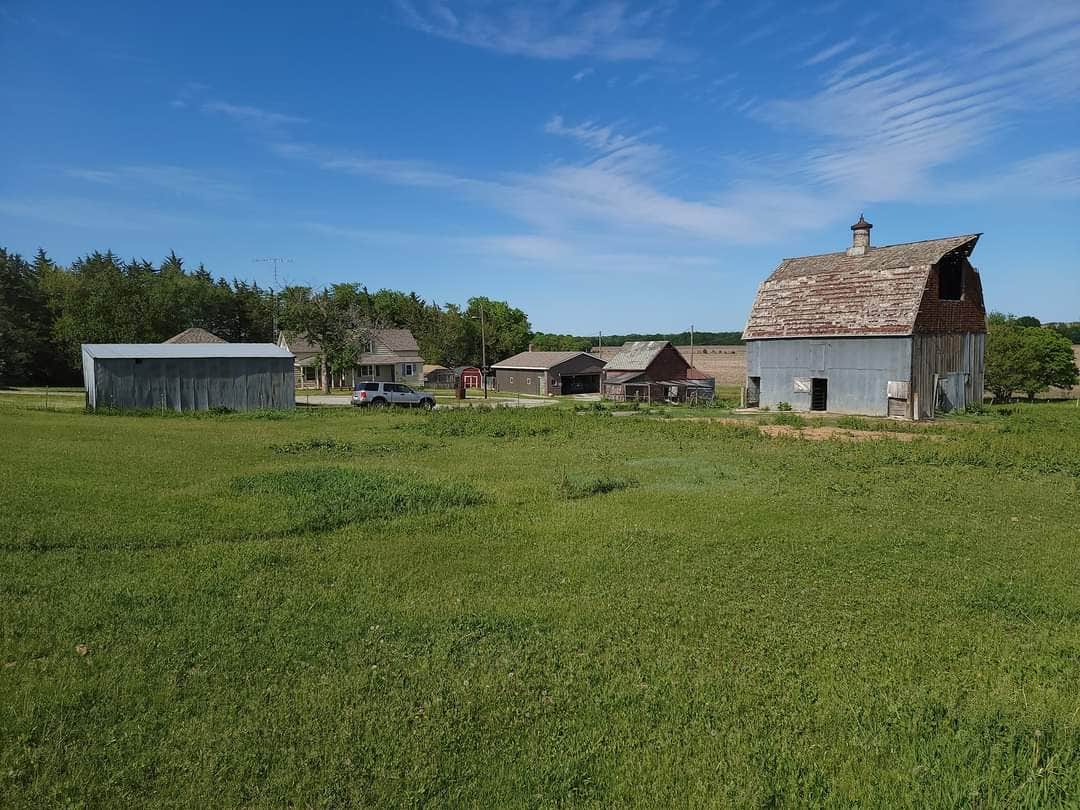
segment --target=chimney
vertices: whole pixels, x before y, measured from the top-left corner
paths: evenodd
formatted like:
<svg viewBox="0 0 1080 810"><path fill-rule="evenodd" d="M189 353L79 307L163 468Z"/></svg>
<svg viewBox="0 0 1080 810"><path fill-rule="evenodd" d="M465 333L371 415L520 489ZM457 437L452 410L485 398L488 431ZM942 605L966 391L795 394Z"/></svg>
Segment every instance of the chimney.
<svg viewBox="0 0 1080 810"><path fill-rule="evenodd" d="M534 344L530 342L528 345L528 352L533 352L534 350L533 345Z"/></svg>
<svg viewBox="0 0 1080 810"><path fill-rule="evenodd" d="M861 213L859 220L851 226L853 240L852 245L847 251L847 256L858 257L866 255L870 249L870 231L873 225L865 220Z"/></svg>

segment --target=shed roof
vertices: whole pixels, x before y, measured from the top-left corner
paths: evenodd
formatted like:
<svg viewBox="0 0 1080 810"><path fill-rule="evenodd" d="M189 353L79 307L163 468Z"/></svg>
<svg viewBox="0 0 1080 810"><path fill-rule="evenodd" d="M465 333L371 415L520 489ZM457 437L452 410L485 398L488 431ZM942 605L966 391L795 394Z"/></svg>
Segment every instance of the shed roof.
<svg viewBox="0 0 1080 810"><path fill-rule="evenodd" d="M163 342L169 344L183 343L192 344L215 343L227 343L227 341L202 328L194 327L185 330Z"/></svg>
<svg viewBox="0 0 1080 810"><path fill-rule="evenodd" d="M845 252L785 259L760 286L743 333L744 339L822 336L877 335L907 335L912 333L931 267L949 253L969 256L981 233L872 248L863 256L850 256Z"/></svg>
<svg viewBox="0 0 1080 810"><path fill-rule="evenodd" d="M588 353L579 351L525 351L505 359L493 365L492 369L508 369L547 370L582 355L595 358L599 365L604 365L602 360Z"/></svg>
<svg viewBox="0 0 1080 810"><path fill-rule="evenodd" d="M139 359L238 358L293 358L292 353L272 343L162 343L158 344L82 344L82 353L90 358Z"/></svg>
<svg viewBox="0 0 1080 810"><path fill-rule="evenodd" d="M672 345L667 341L653 340L655 341L638 341L625 343L620 351L607 362L606 369L621 371L645 371L661 351L667 346Z"/></svg>

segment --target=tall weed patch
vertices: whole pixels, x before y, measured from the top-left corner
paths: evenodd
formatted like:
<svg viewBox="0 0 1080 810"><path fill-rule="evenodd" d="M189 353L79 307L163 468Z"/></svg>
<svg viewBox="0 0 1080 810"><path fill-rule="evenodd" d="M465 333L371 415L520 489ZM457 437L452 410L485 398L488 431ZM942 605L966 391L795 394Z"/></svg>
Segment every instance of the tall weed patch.
<svg viewBox="0 0 1080 810"><path fill-rule="evenodd" d="M289 514L295 516L294 528L309 530L328 530L359 522L399 517L414 514L438 512L481 504L485 498L470 485L459 482L431 482L405 476L345 468L327 467L323 468L287 470L237 478L232 482L232 493L241 496L260 496L286 500Z"/></svg>

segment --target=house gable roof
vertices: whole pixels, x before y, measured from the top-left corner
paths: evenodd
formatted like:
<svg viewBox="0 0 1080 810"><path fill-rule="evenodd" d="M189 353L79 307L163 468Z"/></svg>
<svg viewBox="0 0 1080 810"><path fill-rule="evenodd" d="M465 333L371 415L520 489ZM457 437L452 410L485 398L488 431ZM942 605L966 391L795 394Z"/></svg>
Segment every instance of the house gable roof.
<svg viewBox="0 0 1080 810"><path fill-rule="evenodd" d="M493 365L493 369L547 370L582 355L595 359L601 366L604 362L599 358L586 352L574 351L526 351L507 358Z"/></svg>
<svg viewBox="0 0 1080 810"><path fill-rule="evenodd" d="M850 256L845 252L785 259L760 286L743 333L746 340L790 337L876 335L912 335L931 268L950 252L968 257L981 234L971 234L946 238L872 248L863 256Z"/></svg>
<svg viewBox="0 0 1080 810"><path fill-rule="evenodd" d="M202 328L194 327L185 330L178 334L173 336L165 341L166 344L193 344L216 343L227 343L227 341Z"/></svg>
<svg viewBox="0 0 1080 810"><path fill-rule="evenodd" d="M419 347L413 335L408 329L392 328L372 330L371 335L372 341L393 353L404 354L415 356L419 354ZM279 344L283 344L296 354L317 354L321 352L321 348L318 343L309 340L300 333L282 332L279 337ZM417 356L416 362L420 362Z"/></svg>

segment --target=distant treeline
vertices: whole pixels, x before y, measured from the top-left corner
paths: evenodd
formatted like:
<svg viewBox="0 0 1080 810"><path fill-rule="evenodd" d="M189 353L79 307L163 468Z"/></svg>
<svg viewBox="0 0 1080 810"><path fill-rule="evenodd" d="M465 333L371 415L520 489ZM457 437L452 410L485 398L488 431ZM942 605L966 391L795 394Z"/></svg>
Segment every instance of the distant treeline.
<svg viewBox="0 0 1080 810"><path fill-rule="evenodd" d="M603 346L620 346L626 342L662 340L671 342L676 345L689 345L691 341L690 331L676 333L666 333L580 336L546 333L535 333L532 341L534 349L550 351L588 351L602 340ZM737 331L717 332L700 332L694 331L692 342L696 345L743 345L742 333Z"/></svg>
<svg viewBox="0 0 1080 810"><path fill-rule="evenodd" d="M335 284L319 292L303 287L288 287L275 294L253 282L215 278L202 264L190 271L174 252L157 264L141 259L123 260L110 251L90 253L66 266L53 262L42 249L31 262L0 247L0 383L70 384L80 382L81 343L159 343L190 327L201 327L230 342L264 342L274 340L274 327L305 331L305 318L298 315L326 303L379 327L403 327L412 330L426 362L450 365L479 364L482 356L481 335L483 330L489 363L525 349L532 335L526 313L503 302L481 297L470 298L464 306L426 302L416 294L387 290L370 292L361 284Z"/></svg>
<svg viewBox="0 0 1080 810"><path fill-rule="evenodd" d="M1056 331L1064 335L1075 345L1080 345L1080 322L1050 322L1043 325Z"/></svg>

